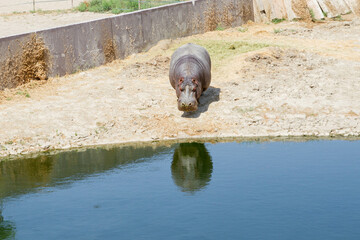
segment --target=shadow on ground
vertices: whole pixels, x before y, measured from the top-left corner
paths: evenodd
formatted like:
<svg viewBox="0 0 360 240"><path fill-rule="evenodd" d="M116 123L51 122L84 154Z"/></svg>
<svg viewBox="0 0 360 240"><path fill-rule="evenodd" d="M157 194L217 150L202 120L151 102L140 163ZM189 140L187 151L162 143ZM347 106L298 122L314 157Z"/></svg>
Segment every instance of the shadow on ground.
<svg viewBox="0 0 360 240"><path fill-rule="evenodd" d="M200 115L208 110L209 106L211 103L219 101L221 89L220 88L210 87L202 94L202 95L199 100L198 110L194 112L184 112L182 115L182 117L189 118L198 118Z"/></svg>

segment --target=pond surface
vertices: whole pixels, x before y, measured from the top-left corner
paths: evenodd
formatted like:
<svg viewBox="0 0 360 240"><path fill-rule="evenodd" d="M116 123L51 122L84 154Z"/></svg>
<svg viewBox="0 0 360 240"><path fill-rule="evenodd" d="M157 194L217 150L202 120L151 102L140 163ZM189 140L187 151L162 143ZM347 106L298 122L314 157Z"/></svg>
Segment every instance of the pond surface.
<svg viewBox="0 0 360 240"><path fill-rule="evenodd" d="M126 147L106 149L91 149L81 152L69 152L35 158L0 162L0 239L179 239L325 239L359 239L360 233L360 141L310 141L306 142L258 142L204 144L198 143L176 144L170 147L146 147L140 148Z"/></svg>

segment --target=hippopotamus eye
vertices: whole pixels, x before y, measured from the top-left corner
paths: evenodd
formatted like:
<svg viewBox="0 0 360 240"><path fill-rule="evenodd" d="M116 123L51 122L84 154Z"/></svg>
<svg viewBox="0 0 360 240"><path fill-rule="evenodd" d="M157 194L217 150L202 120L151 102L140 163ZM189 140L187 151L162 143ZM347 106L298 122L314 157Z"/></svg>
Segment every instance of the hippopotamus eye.
<svg viewBox="0 0 360 240"><path fill-rule="evenodd" d="M192 82L197 85L198 84L196 79L192 79Z"/></svg>
<svg viewBox="0 0 360 240"><path fill-rule="evenodd" d="M179 81L180 85L184 80L184 78L180 78Z"/></svg>

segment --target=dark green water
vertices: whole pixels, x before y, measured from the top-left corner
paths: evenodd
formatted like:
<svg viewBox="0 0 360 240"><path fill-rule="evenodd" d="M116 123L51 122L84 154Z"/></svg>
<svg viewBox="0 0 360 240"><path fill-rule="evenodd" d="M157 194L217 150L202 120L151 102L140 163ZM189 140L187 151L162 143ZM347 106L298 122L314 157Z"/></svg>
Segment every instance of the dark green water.
<svg viewBox="0 0 360 240"><path fill-rule="evenodd" d="M339 239L343 240L360 239L360 141L311 141L307 142L228 143L208 144L176 144L171 147L143 148L122 147L110 149L92 149L82 152L70 152L35 158L0 162L0 239L186 239L309 239L324 240Z"/></svg>

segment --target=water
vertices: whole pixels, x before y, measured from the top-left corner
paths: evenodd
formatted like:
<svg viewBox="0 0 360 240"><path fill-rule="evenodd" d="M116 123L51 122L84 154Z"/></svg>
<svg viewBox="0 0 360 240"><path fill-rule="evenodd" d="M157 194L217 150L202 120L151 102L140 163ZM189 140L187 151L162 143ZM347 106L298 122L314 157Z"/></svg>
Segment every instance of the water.
<svg viewBox="0 0 360 240"><path fill-rule="evenodd" d="M207 239L342 239L360 239L360 141L311 141L309 142L226 143L210 144L176 144L171 147L137 148L128 147L108 149L92 149L82 152L70 152L30 159L0 162L0 239Z"/></svg>

